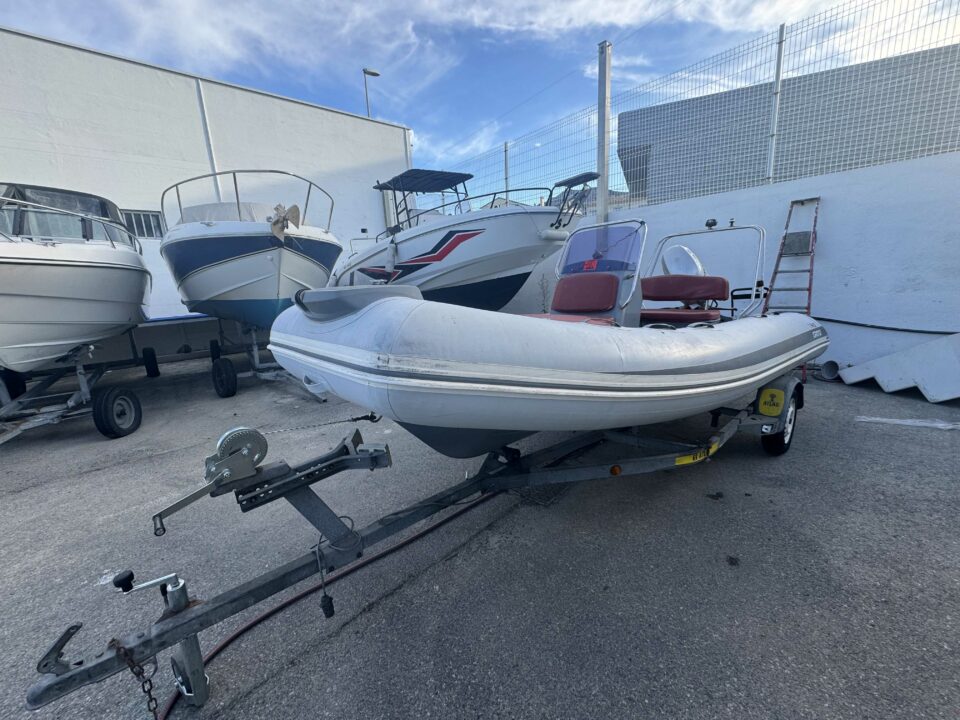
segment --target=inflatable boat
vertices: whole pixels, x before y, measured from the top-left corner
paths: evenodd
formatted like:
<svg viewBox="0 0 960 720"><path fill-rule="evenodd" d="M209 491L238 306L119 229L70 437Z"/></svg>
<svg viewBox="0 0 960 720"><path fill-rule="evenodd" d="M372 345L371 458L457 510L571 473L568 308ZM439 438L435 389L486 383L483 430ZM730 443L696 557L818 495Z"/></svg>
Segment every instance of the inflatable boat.
<svg viewBox="0 0 960 720"><path fill-rule="evenodd" d="M646 227L633 222L586 227L571 234L558 264L559 278L550 313L533 316L509 315L424 300L416 287L397 285L315 290L298 293L294 306L279 315L271 331L270 349L281 365L317 394L329 392L389 417L441 453L455 457L473 457L538 431L584 431L650 424L682 418L728 405L823 353L829 341L820 323L800 313L759 316L762 288L750 288L746 307L736 308L725 278L697 275L637 276ZM650 300L682 303L675 307L644 308L644 295Z"/></svg>

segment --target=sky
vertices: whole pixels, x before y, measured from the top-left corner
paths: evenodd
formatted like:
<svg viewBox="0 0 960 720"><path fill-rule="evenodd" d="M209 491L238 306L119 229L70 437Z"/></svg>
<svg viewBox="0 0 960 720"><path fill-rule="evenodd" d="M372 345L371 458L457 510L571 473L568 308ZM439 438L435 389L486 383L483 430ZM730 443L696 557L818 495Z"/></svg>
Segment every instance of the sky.
<svg viewBox="0 0 960 720"><path fill-rule="evenodd" d="M159 0L144 3L134 0L0 0L0 25L160 65L364 115L363 67L375 68L382 76L368 80L372 116L413 128L414 164L423 167L448 167L596 102L597 43L613 41L614 94L682 67L835 4L837 0L571 0L558 3L528 0L485 0L481 2L434 0Z"/></svg>

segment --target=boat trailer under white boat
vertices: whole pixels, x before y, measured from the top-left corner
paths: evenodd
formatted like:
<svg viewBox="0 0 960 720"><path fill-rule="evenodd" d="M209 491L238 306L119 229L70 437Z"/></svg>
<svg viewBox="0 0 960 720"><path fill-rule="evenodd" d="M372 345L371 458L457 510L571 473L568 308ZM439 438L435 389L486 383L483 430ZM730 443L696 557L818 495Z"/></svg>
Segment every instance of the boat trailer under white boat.
<svg viewBox="0 0 960 720"><path fill-rule="evenodd" d="M169 196L175 199L175 213L160 250L175 280L185 306L191 311L218 318L219 338L210 342L211 378L215 390L220 397L231 397L238 391L237 377L254 377L271 381L283 375L282 368L262 357L266 337L259 334L269 328L277 314L292 303L292 298L298 290L325 287L343 248L330 230L335 204L330 194L307 178L282 170L227 170L189 178L163 190L160 203L166 217ZM290 195L290 183L298 186L295 198L304 204L275 205L243 200L271 193ZM238 373L233 361L222 355L239 351L246 354L251 370ZM213 190L216 202L187 204L199 191L205 195ZM239 342L231 342L221 323L236 322ZM316 225L307 223L311 217L320 217ZM224 201L224 192L233 194L232 200Z"/></svg>
<svg viewBox="0 0 960 720"><path fill-rule="evenodd" d="M691 466L710 460L738 430L752 429L781 442L763 445L772 456L789 450L799 409L803 404L803 385L792 372L767 383L747 406L717 408L711 413L714 431L708 438L687 442L651 437L648 429L628 428L583 433L527 455L509 445L488 454L475 474L448 488L357 529L321 498L311 485L346 470L375 470L392 465L389 446L365 443L357 429L330 452L291 467L283 461L264 463L268 448L266 438L254 429L240 428L226 432L204 464L204 485L153 516L153 534L159 538L166 534L169 518L202 498L233 494L242 514L285 498L319 535L317 545L290 561L205 601L189 595L186 581L175 573L135 585L133 571L120 572L112 582L122 594L158 587L163 604L163 615L147 628L110 640L100 652L85 658L64 657L67 644L83 626L79 622L69 625L42 655L36 667L41 677L27 692L27 708L36 709L121 672L131 672L141 690L144 671L161 651L173 648L171 689L192 706L203 706L210 697L210 680L200 648L198 634L319 573L320 585L303 592L322 591L321 608L326 618L334 616L333 598L326 591L330 583L406 544L405 540L388 541L421 522L438 516L419 536L502 491L631 476ZM152 693L147 695L148 710L158 707ZM159 679L153 677L151 688L159 688Z"/></svg>
<svg viewBox="0 0 960 720"><path fill-rule="evenodd" d="M137 431L143 415L137 395L127 387L96 387L110 370L143 365L149 378L159 376L157 357L152 347L138 348L130 330L144 319L151 281L137 238L120 223L120 212L113 203L97 196L53 188L7 184L0 199L0 296L4 297L0 321L0 445L34 428L92 414L96 428L107 438L119 438ZM96 342L125 333L130 341L130 359L108 362L96 361ZM56 384L74 375L77 389L56 390ZM38 203L37 198L56 205Z"/></svg>

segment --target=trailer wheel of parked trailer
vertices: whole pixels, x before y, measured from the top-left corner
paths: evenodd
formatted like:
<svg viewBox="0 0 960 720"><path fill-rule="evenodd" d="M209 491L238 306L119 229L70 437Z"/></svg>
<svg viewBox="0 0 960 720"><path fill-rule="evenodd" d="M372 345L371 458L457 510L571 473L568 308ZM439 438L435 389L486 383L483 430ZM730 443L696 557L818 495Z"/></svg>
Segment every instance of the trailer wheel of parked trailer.
<svg viewBox="0 0 960 720"><path fill-rule="evenodd" d="M147 347L142 349L142 360L145 371L147 377L152 378L160 377L160 372L155 348Z"/></svg>
<svg viewBox="0 0 960 720"><path fill-rule="evenodd" d="M238 389L237 374L234 365L230 359L221 357L217 359L213 362L211 372L213 385L215 390L220 397L225 398L231 397L235 395Z"/></svg>
<svg viewBox="0 0 960 720"><path fill-rule="evenodd" d="M94 422L99 432L108 438L114 439L130 435L138 429L142 420L142 410L140 402L136 394L128 389L112 387L94 393L92 401L92 414Z"/></svg>
<svg viewBox="0 0 960 720"><path fill-rule="evenodd" d="M793 439L796 423L797 411L801 405L799 400L800 390L794 388L782 417L782 430L777 433L761 435L761 443L764 450L773 457L785 454L789 449Z"/></svg>
<svg viewBox="0 0 960 720"><path fill-rule="evenodd" d="M11 400L15 399L24 394L26 390L26 382L23 376L15 371L4 368L0 372L0 379L4 384Z"/></svg>

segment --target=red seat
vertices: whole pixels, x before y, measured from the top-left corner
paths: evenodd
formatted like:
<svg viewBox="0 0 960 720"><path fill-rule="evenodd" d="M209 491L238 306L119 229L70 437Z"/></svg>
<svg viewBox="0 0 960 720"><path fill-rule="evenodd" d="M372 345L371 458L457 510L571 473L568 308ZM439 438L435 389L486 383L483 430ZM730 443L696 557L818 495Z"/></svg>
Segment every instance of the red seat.
<svg viewBox="0 0 960 720"><path fill-rule="evenodd" d="M641 309L641 322L664 322L681 324L699 322L714 322L720 320L720 311L716 309L686 307L690 305L705 305L710 301L722 301L727 299L730 293L729 283L725 278L717 276L675 275L664 275L644 278L640 282L641 292L643 300L664 301L679 301L684 303L685 307Z"/></svg>
<svg viewBox="0 0 960 720"><path fill-rule="evenodd" d="M615 326L616 323L612 317L598 317L568 314L559 314L542 313L538 314L526 314L527 317L541 318L558 321L569 322L583 323L608 326Z"/></svg>
<svg viewBox="0 0 960 720"><path fill-rule="evenodd" d="M615 306L618 298L619 282L617 276L607 273L596 273L590 272L567 275L559 279L554 292L551 309L553 313L576 314L610 312Z"/></svg>

